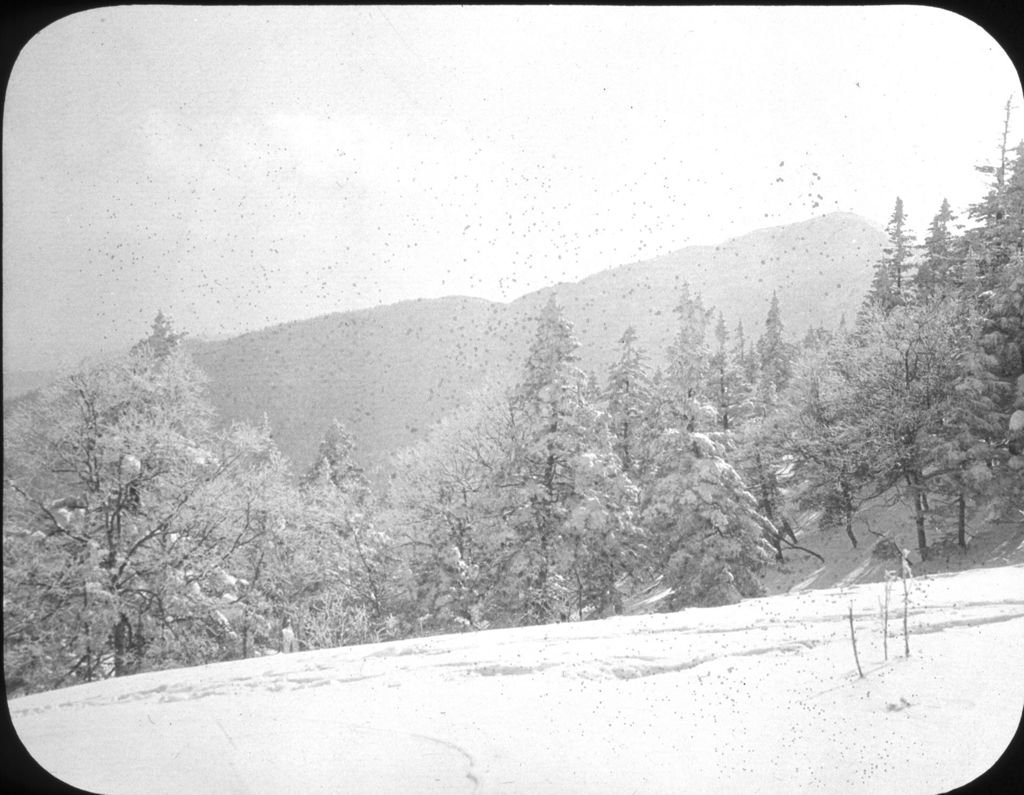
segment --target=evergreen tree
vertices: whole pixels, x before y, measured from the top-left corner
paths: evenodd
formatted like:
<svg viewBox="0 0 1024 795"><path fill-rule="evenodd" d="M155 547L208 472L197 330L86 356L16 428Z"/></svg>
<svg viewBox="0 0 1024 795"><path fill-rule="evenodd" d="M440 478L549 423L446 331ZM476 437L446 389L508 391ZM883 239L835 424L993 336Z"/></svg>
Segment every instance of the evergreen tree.
<svg viewBox="0 0 1024 795"><path fill-rule="evenodd" d="M504 463L499 475L501 512L507 532L505 565L510 576L509 604L517 611L517 623L545 623L568 615L574 589L577 613L582 614L585 600L599 599L598 609L621 604L616 584L619 575L627 574L636 531L631 516L632 487L612 449L612 443L603 417L587 399L587 378L577 366L577 344L570 325L552 297L542 311L521 380L510 397L510 437Z"/></svg>
<svg viewBox="0 0 1024 795"><path fill-rule="evenodd" d="M1007 402L1003 403L1004 409L1009 410L1013 385L1024 372L1024 254L1018 252L1001 268L992 290L988 291L981 296L980 308L983 315L982 338L985 349L992 357L992 368L994 375L1006 385Z"/></svg>
<svg viewBox="0 0 1024 795"><path fill-rule="evenodd" d="M669 350L669 371L664 379L657 372L652 380L652 464L641 482L642 520L650 535L651 571L662 575L674 591L668 605L674 608L698 604L721 604L762 593L758 575L766 560L762 533L771 523L758 512L756 503L737 471L725 460L731 432L700 433L698 427L713 427L716 401L723 414L735 412L744 391L741 365L731 354L722 321L717 325L715 353L709 353L704 339L711 314L686 289L679 306L680 328ZM743 352L742 331L739 347L732 350Z"/></svg>
<svg viewBox="0 0 1024 795"><path fill-rule="evenodd" d="M819 351L827 349L833 340L833 334L823 326L809 327L801 343L801 347L804 352L811 350Z"/></svg>
<svg viewBox="0 0 1024 795"><path fill-rule="evenodd" d="M758 362L754 351L747 343L742 320L737 325L734 348L734 358L739 367L745 389L749 393L750 385L754 384L757 378Z"/></svg>
<svg viewBox="0 0 1024 795"><path fill-rule="evenodd" d="M354 460L355 443L342 422L334 419L319 443L317 455L302 481L306 485L325 478L329 483L337 488L350 491L357 505L364 502L370 490L364 471Z"/></svg>
<svg viewBox="0 0 1024 795"><path fill-rule="evenodd" d="M952 234L950 226L954 219L948 200L944 199L940 209L932 221L925 242L925 253L915 277L915 286L917 294L923 298L930 297L940 290L948 290L951 286L951 276L955 268L954 264L955 258Z"/></svg>
<svg viewBox="0 0 1024 795"><path fill-rule="evenodd" d="M773 417L757 416L749 421L742 429L734 458L741 470L745 483L754 497L757 509L768 524L764 526L764 536L774 548L776 560L783 561L782 535L777 528L788 526L785 511L786 498L783 487L783 476L788 470L782 459L781 448L775 444L769 432Z"/></svg>
<svg viewBox="0 0 1024 795"><path fill-rule="evenodd" d="M759 391L763 396L780 393L785 387L791 375L793 358L795 354L793 346L784 340L784 329L777 295L774 290L765 323L765 331L759 339L756 347L760 387Z"/></svg>
<svg viewBox="0 0 1024 795"><path fill-rule="evenodd" d="M1024 255L1018 251L1000 271L994 289L982 294L980 305L982 317L982 348L988 355L988 370L999 386L995 399L1001 432L997 437L1005 446L1008 468L998 472L992 488L1001 509L1012 511L1024 503L1024 479L1020 476L1024 467Z"/></svg>
<svg viewBox="0 0 1024 795"><path fill-rule="evenodd" d="M956 515L957 541L961 549L966 549L966 522L969 508L1001 485L998 468L992 466L1001 456L996 444L1003 431L998 404L1001 386L991 373L986 356L980 345L980 319L972 307L961 305L961 310L951 319L961 328L958 337L964 344L957 357L959 366L954 380L947 384L948 394L940 421L925 441L932 470L931 488L949 498L949 506L944 513Z"/></svg>
<svg viewBox="0 0 1024 795"><path fill-rule="evenodd" d="M656 475L644 490L642 517L652 536L652 546L659 559L666 583L674 589L668 604L674 609L686 606L723 604L764 593L758 577L766 558L762 534L766 520L757 512L755 500L746 489L739 474L725 459L725 446L708 435L691 431L677 425L664 427L658 441Z"/></svg>
<svg viewBox="0 0 1024 795"><path fill-rule="evenodd" d="M974 344L970 323L965 322L962 305L951 297L894 309L887 315L877 312L864 318L845 366L853 400L850 417L858 426L858 434L878 445L883 486L905 486L913 503L918 546L923 559L928 556L925 523L929 495L936 487L936 477L944 469L936 464L935 438L941 435L944 418L954 413L959 399L969 400L970 391L957 392L956 385L962 384L970 369L965 362L965 354Z"/></svg>
<svg viewBox="0 0 1024 795"><path fill-rule="evenodd" d="M635 347L636 337L635 331L631 325L619 340L622 350L619 360L610 368L608 384L604 394L614 450L621 460L624 471L636 479L643 479L650 468L650 427L653 409L651 380L644 362L643 352Z"/></svg>
<svg viewBox="0 0 1024 795"><path fill-rule="evenodd" d="M153 321L150 336L136 344L132 351L137 351L143 346L148 346L156 359L161 360L167 357L180 343L186 335L185 333L176 333L173 329L173 322L160 310Z"/></svg>
<svg viewBox="0 0 1024 795"><path fill-rule="evenodd" d="M763 435L765 445L786 457L793 465L796 484L794 499L799 506L820 511L819 523L822 529L843 528L854 548L859 544L853 529L853 520L862 503L873 495L868 487L875 478L880 456L874 438L850 420L855 416L855 394L844 371L843 361L850 354L842 341L830 347L807 349L795 365L794 377L780 410L766 425Z"/></svg>
<svg viewBox="0 0 1024 795"><path fill-rule="evenodd" d="M969 257L964 266L977 283L971 294L976 295L982 316L982 346L991 359L990 370L1003 387L997 402L1002 415L1001 424L1011 432L1005 443L1008 447L1010 469L1000 473L992 487L1004 504L1024 495L1019 476L1017 442L1010 424L1014 411L1024 407L1015 403L1018 385L1024 375L1024 141L1011 151L1008 146L1011 105L1008 100L1000 144L998 165L977 167L980 172L991 174L993 179L988 192L982 201L969 209L969 216L982 225L965 233L960 247L967 250Z"/></svg>
<svg viewBox="0 0 1024 795"><path fill-rule="evenodd" d="M875 266L875 274L867 303L885 313L897 306L905 305L909 298L911 282L909 276L910 257L913 244L913 238L906 228L906 217L902 199L897 197L894 210L886 229L888 237L888 245L883 251L883 256Z"/></svg>
<svg viewBox="0 0 1024 795"><path fill-rule="evenodd" d="M675 415L675 419L690 430L709 425L713 417L713 410L706 404L708 371L710 355L706 339L712 312L704 308L700 295L691 295L689 285L684 285L679 303L675 309L678 319L678 331L668 351L668 365L665 375L665 382L671 399L668 407Z"/></svg>
<svg viewBox="0 0 1024 795"><path fill-rule="evenodd" d="M737 346L730 347L728 333L723 317L720 312L715 331L716 346L709 359L708 390L709 396L715 409L719 428L725 432L735 429L749 402L749 389L744 379L742 355L742 337Z"/></svg>
<svg viewBox="0 0 1024 795"><path fill-rule="evenodd" d="M630 580L634 584L645 563L646 534L635 521L639 495L637 487L621 468L621 464L612 451L608 434L601 432L579 460L576 467L575 492L567 532L571 548L570 576L575 592L574 605L578 618L584 618L586 613L596 617L621 613L623 609L622 587Z"/></svg>
<svg viewBox="0 0 1024 795"><path fill-rule="evenodd" d="M741 435L738 456L746 482L755 497L758 510L772 525L784 522L783 507L785 501L779 475L784 469L777 450L766 433L768 420L777 409L779 397L791 378L795 348L783 338L784 329L777 296L774 292L766 318L765 329L756 346L757 378L752 390L752 418L745 426ZM783 561L782 543L778 534L769 530L766 535L775 548L776 558Z"/></svg>
<svg viewBox="0 0 1024 795"><path fill-rule="evenodd" d="M1000 144L998 165L976 166L979 172L992 175L992 182L988 192L981 202L971 206L968 213L970 218L981 223L980 227L965 236L967 244L974 247L980 258L980 272L983 288L990 288L995 275L1024 246L1024 140L1018 145L1012 158L1008 143L1009 126L1011 106L1008 100Z"/></svg>

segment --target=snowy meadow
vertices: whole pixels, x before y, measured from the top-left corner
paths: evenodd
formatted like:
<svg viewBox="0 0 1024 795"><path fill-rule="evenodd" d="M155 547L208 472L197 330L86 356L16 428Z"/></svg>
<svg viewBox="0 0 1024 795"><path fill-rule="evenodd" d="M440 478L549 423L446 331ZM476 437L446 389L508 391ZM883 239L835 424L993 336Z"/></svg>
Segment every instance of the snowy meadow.
<svg viewBox="0 0 1024 795"><path fill-rule="evenodd" d="M54 775L85 790L108 793L337 793L591 793L760 792L935 793L963 785L986 771L1004 751L1018 725L1024 700L1024 567L1014 566L914 579L909 588L909 658L903 653L901 588L897 582L890 607L888 659L884 659L880 583L752 599L730 606L416 639L258 658L119 678L13 699L9 704L16 730L31 754ZM848 616L851 605L863 678L857 675Z"/></svg>

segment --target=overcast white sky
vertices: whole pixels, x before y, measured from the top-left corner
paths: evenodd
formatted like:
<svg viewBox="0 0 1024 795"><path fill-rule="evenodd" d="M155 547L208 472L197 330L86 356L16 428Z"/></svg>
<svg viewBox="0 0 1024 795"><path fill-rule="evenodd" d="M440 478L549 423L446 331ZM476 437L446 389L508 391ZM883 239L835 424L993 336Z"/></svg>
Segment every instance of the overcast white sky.
<svg viewBox="0 0 1024 795"><path fill-rule="evenodd" d="M274 323L412 298L460 294L507 301L539 287L698 243L716 243L761 227L797 221L835 210L853 211L884 225L898 193L921 233L945 196L961 211L985 191L974 165L995 158L1006 98L1014 102L1013 142L1024 130L1021 86L1009 58L981 28L951 13L922 7L806 8L178 7L122 6L76 14L42 31L23 50L10 79L3 122L3 369L42 369L129 344L143 335L158 308L196 335L238 333Z"/></svg>

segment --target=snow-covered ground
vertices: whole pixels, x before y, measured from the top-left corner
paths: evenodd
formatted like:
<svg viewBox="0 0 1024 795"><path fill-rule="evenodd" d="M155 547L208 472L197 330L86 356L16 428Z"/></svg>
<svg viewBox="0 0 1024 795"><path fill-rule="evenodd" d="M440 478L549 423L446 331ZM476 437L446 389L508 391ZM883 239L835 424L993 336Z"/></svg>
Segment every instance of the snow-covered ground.
<svg viewBox="0 0 1024 795"><path fill-rule="evenodd" d="M89 791L107 793L609 793L750 792L936 793L964 784L988 769L1004 750L1020 721L1024 689L1024 567L1016 566L917 579L911 585L910 658L903 658L900 583L894 584L888 661L883 661L879 584L777 596L720 608L440 637L263 658L129 677L14 699L9 704L16 730L33 756L56 776ZM846 614L852 602L863 678L856 673Z"/></svg>

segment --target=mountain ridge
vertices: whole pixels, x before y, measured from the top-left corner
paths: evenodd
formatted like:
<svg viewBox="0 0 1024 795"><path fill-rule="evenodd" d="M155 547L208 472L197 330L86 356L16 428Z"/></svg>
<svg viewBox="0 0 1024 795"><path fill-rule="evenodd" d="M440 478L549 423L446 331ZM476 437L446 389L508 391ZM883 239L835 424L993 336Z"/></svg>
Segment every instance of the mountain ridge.
<svg viewBox="0 0 1024 795"><path fill-rule="evenodd" d="M195 346L196 361L211 375L210 398L224 420L261 421L265 411L279 445L300 471L310 464L320 437L335 417L353 432L359 457L367 467L383 464L391 453L420 439L428 427L462 403L471 391L489 381L510 385L525 358L539 310L553 294L574 326L580 343L581 365L601 380L618 354L617 342L628 325L633 325L652 365L660 364L676 328L674 311L684 283L701 295L706 306L722 310L731 334L740 321L750 343L758 337L774 291L778 291L783 320L792 337L814 325L834 326L843 313L854 313L870 283L873 267L886 240L878 225L850 213L834 213L794 224L763 228L713 246L692 246L537 290L506 303L468 296L417 299L281 324L228 339Z"/></svg>
<svg viewBox="0 0 1024 795"><path fill-rule="evenodd" d="M778 292L783 321L790 337L798 337L810 326L834 327L843 314L852 315L860 304L886 240L882 227L853 213L838 212L791 224L764 227L714 245L697 245L602 270L580 280L549 285L504 303L468 295L413 299L291 321L217 340L187 339L196 361L209 375L209 396L222 422L261 422L266 415L280 448L300 472L310 465L320 438L333 419L341 420L354 435L359 459L370 468L384 464L391 453L420 439L428 427L464 402L472 391L486 383L512 384L525 358L539 311L554 294L580 341L581 366L602 380L618 354L618 339L632 325L652 367L662 363L676 328L675 310L684 284L703 298L705 306L722 312L731 335L741 322L749 344L759 337L773 292ZM10 373L4 373L5 405L18 398L7 390ZM36 388L44 379L34 372L31 384Z"/></svg>

